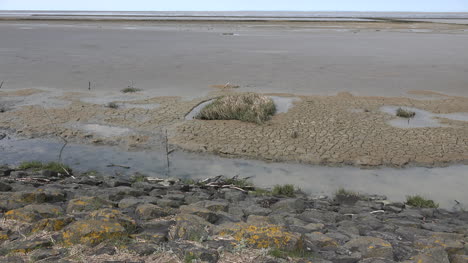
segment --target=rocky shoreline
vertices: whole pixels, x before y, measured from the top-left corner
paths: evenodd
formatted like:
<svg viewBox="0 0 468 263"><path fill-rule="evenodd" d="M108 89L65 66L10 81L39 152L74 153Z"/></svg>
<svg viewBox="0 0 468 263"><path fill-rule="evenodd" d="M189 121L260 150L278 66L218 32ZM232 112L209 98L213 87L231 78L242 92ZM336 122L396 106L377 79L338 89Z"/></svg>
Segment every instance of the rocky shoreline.
<svg viewBox="0 0 468 263"><path fill-rule="evenodd" d="M0 166L0 262L272 262L362 262L414 262L455 263L468 262L468 212L462 209L452 211L436 208L418 208L402 203L388 201L385 196L343 193L330 197L308 195L300 191L279 187L272 190L256 188L243 179L218 177L200 181L147 177L138 173L131 177L104 175L93 172L74 174L64 166L56 164L37 168Z"/></svg>

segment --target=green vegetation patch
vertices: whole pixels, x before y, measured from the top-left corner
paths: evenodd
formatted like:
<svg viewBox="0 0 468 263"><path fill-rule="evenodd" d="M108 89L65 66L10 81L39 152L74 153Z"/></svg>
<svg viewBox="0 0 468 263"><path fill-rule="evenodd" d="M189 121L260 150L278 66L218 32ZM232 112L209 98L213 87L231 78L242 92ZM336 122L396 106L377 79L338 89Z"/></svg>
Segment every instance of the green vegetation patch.
<svg viewBox="0 0 468 263"><path fill-rule="evenodd" d="M122 88L121 92L126 93L132 93L137 92L142 90L137 88L132 87L128 87L123 89Z"/></svg>
<svg viewBox="0 0 468 263"><path fill-rule="evenodd" d="M56 162L51 162L44 164L42 162L36 161L27 161L21 163L18 168L22 170L32 169L36 171L45 170L53 171L59 173L67 172L70 173L72 172L72 169L68 166L64 164Z"/></svg>
<svg viewBox="0 0 468 263"><path fill-rule="evenodd" d="M275 185L272 191L272 194L275 195L290 197L294 197L295 195L295 189L294 185L290 184L286 184L284 185Z"/></svg>
<svg viewBox="0 0 468 263"><path fill-rule="evenodd" d="M434 202L433 200L426 199L419 195L416 195L412 196L407 196L406 204L414 207L423 208L438 208L439 206L439 204Z"/></svg>
<svg viewBox="0 0 468 263"><path fill-rule="evenodd" d="M401 108L398 108L396 112L396 116L404 118L413 118L416 114L416 113L412 111L406 110L400 107Z"/></svg>
<svg viewBox="0 0 468 263"><path fill-rule="evenodd" d="M195 118L205 120L238 120L260 124L270 119L272 115L276 112L275 104L271 98L253 93L245 93L247 94L231 95L218 98L212 103L203 108Z"/></svg>

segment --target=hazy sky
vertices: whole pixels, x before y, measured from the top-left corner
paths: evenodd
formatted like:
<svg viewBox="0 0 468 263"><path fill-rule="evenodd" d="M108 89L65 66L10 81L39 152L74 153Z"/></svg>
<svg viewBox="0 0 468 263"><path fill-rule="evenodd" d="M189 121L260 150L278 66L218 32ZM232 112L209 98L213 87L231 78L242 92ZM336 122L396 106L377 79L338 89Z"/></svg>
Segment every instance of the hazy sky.
<svg viewBox="0 0 468 263"><path fill-rule="evenodd" d="M200 0L196 1L192 0L108 0L0 0L0 10L90 10L155 11L206 11L251 10L279 10L302 11L411 11L434 12L468 12L468 0Z"/></svg>

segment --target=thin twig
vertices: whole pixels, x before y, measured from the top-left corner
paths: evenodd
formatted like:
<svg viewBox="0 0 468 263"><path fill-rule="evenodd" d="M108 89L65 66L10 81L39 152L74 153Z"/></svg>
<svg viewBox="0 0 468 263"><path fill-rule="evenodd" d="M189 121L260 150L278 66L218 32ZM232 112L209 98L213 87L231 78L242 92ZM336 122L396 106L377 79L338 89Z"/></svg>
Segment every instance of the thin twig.
<svg viewBox="0 0 468 263"><path fill-rule="evenodd" d="M69 171L65 168L63 167L62 162L62 154L64 149L68 143L68 141L62 136L59 133L56 125L51 118L43 106L42 108L46 116L49 120L51 124L52 124L57 135L58 136L64 141L64 143L60 150L58 158L59 164L62 169L69 177L70 175Z"/></svg>
<svg viewBox="0 0 468 263"><path fill-rule="evenodd" d="M1 89L4 83L4 82L3 80L0 84L0 89Z"/></svg>
<svg viewBox="0 0 468 263"><path fill-rule="evenodd" d="M170 166L169 153L168 138L167 133L167 129L165 129L165 144L166 156L167 172L167 176L171 175L170 174Z"/></svg>
<svg viewBox="0 0 468 263"><path fill-rule="evenodd" d="M90 84L88 86L88 90L91 90L91 82L90 80L88 84Z"/></svg>

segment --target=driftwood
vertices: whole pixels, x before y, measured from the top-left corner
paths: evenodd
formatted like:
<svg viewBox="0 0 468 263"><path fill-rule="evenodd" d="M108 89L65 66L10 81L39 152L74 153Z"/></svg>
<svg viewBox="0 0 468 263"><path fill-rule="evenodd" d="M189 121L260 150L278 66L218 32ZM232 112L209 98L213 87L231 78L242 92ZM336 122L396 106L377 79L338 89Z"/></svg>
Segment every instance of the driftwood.
<svg viewBox="0 0 468 263"><path fill-rule="evenodd" d="M109 167L120 167L125 169L129 169L132 167L122 165L114 164L110 164L106 166Z"/></svg>

